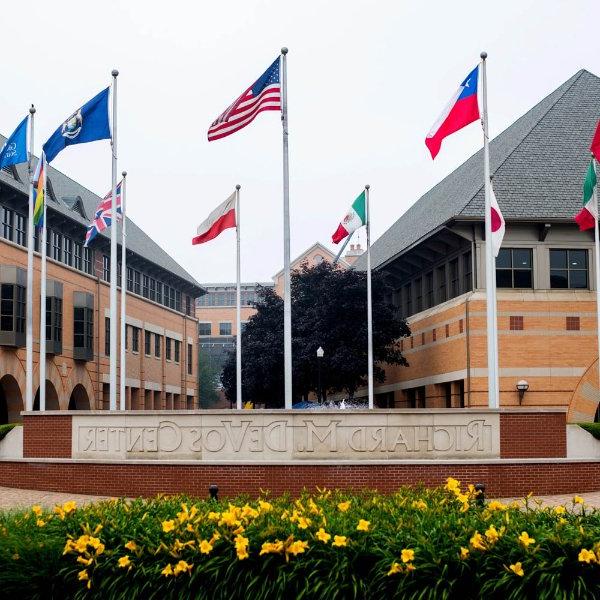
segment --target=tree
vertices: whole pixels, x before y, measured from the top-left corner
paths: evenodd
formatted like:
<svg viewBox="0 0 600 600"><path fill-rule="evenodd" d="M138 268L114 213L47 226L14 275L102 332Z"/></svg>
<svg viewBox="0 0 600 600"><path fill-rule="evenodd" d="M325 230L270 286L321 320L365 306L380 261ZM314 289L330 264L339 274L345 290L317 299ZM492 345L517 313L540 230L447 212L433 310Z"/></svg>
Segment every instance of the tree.
<svg viewBox="0 0 600 600"><path fill-rule="evenodd" d="M358 388L365 385L368 368L367 361L366 272L342 269L325 261L313 267L305 265L292 273L292 327L293 389L294 401L307 397L310 392L318 390L318 366L316 352L320 345L325 351L322 367L322 387L332 392L346 392L352 397ZM244 401L263 402L269 407L283 406L284 391L283 354L283 301L272 289L261 288L256 306L257 312L248 321L242 334L242 373ZM386 379L382 363L407 366L407 362L400 351L398 339L411 334L405 321L398 317L396 309L388 300L392 291L380 272L372 272L374 380L380 384ZM227 397L234 402L236 393L235 376L235 350L228 355L222 374L222 381Z"/></svg>
<svg viewBox="0 0 600 600"><path fill-rule="evenodd" d="M198 376L200 407L208 408L217 403L219 399L219 394L217 390L221 371L222 371L223 361L216 360L210 353L204 351L199 344L198 361Z"/></svg>

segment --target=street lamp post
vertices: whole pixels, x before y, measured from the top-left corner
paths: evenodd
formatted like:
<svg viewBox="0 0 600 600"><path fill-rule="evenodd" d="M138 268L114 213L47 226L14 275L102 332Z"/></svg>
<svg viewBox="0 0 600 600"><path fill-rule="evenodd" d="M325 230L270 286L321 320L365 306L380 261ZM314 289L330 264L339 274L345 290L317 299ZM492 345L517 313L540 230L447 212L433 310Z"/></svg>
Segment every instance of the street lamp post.
<svg viewBox="0 0 600 600"><path fill-rule="evenodd" d="M321 367L322 359L324 355L324 349L320 346L317 350L318 377L318 401L320 405L322 401L321 373Z"/></svg>

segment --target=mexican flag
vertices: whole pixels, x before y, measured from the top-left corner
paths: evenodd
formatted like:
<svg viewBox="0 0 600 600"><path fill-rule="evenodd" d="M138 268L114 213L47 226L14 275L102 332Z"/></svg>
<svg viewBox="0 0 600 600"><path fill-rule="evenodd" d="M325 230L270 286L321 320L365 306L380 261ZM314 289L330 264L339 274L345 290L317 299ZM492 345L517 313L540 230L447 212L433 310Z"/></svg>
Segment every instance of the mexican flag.
<svg viewBox="0 0 600 600"><path fill-rule="evenodd" d="M366 201L365 190L356 198L350 209L341 222L332 237L333 243L337 244L342 240L364 225L366 224Z"/></svg>
<svg viewBox="0 0 600 600"><path fill-rule="evenodd" d="M598 217L598 210L596 193L597 183L597 179L594 160L592 160L587 172L583 187L583 207L579 213L575 216L575 220L578 224L581 231L595 227L595 221Z"/></svg>

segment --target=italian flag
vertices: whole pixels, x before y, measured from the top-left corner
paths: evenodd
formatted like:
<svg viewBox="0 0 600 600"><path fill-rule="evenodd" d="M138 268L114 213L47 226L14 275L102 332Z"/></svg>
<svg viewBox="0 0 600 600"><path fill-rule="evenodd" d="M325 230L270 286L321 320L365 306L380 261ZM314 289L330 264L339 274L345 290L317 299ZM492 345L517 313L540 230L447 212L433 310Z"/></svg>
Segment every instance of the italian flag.
<svg viewBox="0 0 600 600"><path fill-rule="evenodd" d="M583 207L579 213L575 216L575 220L578 224L581 231L595 227L595 221L598 217L598 210L596 193L597 179L594 160L592 160L587 172L583 187Z"/></svg>
<svg viewBox="0 0 600 600"><path fill-rule="evenodd" d="M333 243L337 244L342 240L364 225L366 224L366 201L365 190L356 198L350 209L341 222L332 237Z"/></svg>

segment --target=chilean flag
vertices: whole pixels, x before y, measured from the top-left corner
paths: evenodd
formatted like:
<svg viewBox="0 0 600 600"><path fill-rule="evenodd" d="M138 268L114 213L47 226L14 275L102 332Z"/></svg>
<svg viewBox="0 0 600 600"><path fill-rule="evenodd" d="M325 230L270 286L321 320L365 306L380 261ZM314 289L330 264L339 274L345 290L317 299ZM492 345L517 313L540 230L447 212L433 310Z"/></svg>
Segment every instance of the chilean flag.
<svg viewBox="0 0 600 600"><path fill-rule="evenodd" d="M479 64L466 78L461 84L427 135L425 142L434 160L440 149L443 139L480 118L477 93L478 88Z"/></svg>

